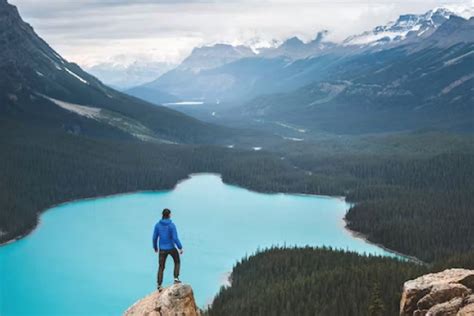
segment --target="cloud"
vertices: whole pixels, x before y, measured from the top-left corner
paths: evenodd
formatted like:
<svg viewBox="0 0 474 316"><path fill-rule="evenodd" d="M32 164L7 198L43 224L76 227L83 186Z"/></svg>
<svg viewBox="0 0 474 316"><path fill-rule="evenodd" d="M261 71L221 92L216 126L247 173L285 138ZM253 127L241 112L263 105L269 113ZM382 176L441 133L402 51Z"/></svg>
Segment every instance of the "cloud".
<svg viewBox="0 0 474 316"><path fill-rule="evenodd" d="M33 26L38 33L66 58L87 67L102 62L113 62L116 56L129 56L129 61L144 59L160 61L177 62L182 59L196 46L221 42L236 44L255 42L267 43L274 39L281 40L296 35L306 40L312 39L319 30L328 29L332 40L339 41L352 34L358 33L395 19L399 15L405 13L421 13L438 6L447 5L472 6L472 0L449 1L432 0L362 1L353 0L335 1L324 0L314 1L270 0L262 1L239 0L215 1L163 0L33 0L10 0L13 4L17 5L24 19Z"/></svg>

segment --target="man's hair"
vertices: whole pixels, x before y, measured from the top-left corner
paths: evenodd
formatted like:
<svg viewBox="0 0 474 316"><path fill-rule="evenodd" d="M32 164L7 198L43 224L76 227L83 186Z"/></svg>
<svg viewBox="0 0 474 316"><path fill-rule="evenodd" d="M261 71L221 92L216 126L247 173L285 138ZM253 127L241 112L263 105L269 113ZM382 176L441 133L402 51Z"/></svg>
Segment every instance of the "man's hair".
<svg viewBox="0 0 474 316"><path fill-rule="evenodd" d="M165 208L162 213L162 218L165 219L169 218L171 213L171 211L167 208Z"/></svg>

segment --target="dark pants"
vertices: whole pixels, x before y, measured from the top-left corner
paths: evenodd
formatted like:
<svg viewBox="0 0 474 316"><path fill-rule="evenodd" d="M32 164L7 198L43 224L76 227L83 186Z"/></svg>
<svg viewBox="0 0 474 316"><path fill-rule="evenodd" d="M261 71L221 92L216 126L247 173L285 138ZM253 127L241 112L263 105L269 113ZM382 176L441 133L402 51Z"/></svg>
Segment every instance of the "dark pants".
<svg viewBox="0 0 474 316"><path fill-rule="evenodd" d="M161 286L163 281L163 275L165 267L166 260L169 254L173 258L174 264L174 278L178 278L179 277L180 267L180 257L177 249L172 249L170 250L160 250L159 253L159 266L157 278L158 285Z"/></svg>

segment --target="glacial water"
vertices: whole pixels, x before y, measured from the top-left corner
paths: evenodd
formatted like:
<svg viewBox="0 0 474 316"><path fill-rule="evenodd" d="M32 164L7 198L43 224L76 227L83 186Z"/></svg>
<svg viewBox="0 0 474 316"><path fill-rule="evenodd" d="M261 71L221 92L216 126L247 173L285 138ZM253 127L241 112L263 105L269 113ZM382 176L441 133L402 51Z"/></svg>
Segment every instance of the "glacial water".
<svg viewBox="0 0 474 316"><path fill-rule="evenodd" d="M228 274L237 260L256 251L273 245L328 246L374 254L391 255L382 249L352 236L344 227L343 217L349 206L343 199L318 196L279 194L261 194L237 187L224 184L218 175L200 174L182 182L172 191L138 193L71 202L50 209L42 215L40 225L32 234L16 242L0 247L0 315L120 315L129 305L155 289L156 281L157 256L152 249L151 237L153 227L164 207L170 208L184 248L181 279L193 286L198 304L202 307L209 303L222 285L226 283ZM172 259L168 258L165 283L170 285L172 274Z"/></svg>

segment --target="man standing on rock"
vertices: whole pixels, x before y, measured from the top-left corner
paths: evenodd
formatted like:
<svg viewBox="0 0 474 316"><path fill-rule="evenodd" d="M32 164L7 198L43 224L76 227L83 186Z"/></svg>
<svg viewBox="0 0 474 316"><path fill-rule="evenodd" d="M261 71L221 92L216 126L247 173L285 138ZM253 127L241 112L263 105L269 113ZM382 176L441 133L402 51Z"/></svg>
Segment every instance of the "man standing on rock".
<svg viewBox="0 0 474 316"><path fill-rule="evenodd" d="M171 211L167 208L162 211L162 219L154 226L153 241L153 248L157 254L159 250L159 266L157 278L157 288L160 292L162 289L163 276L166 260L169 254L173 258L174 264L174 283L180 283L179 277L180 267L180 254L183 254L182 244L180 242L175 224L171 220ZM159 238L159 248L158 250L157 243Z"/></svg>

